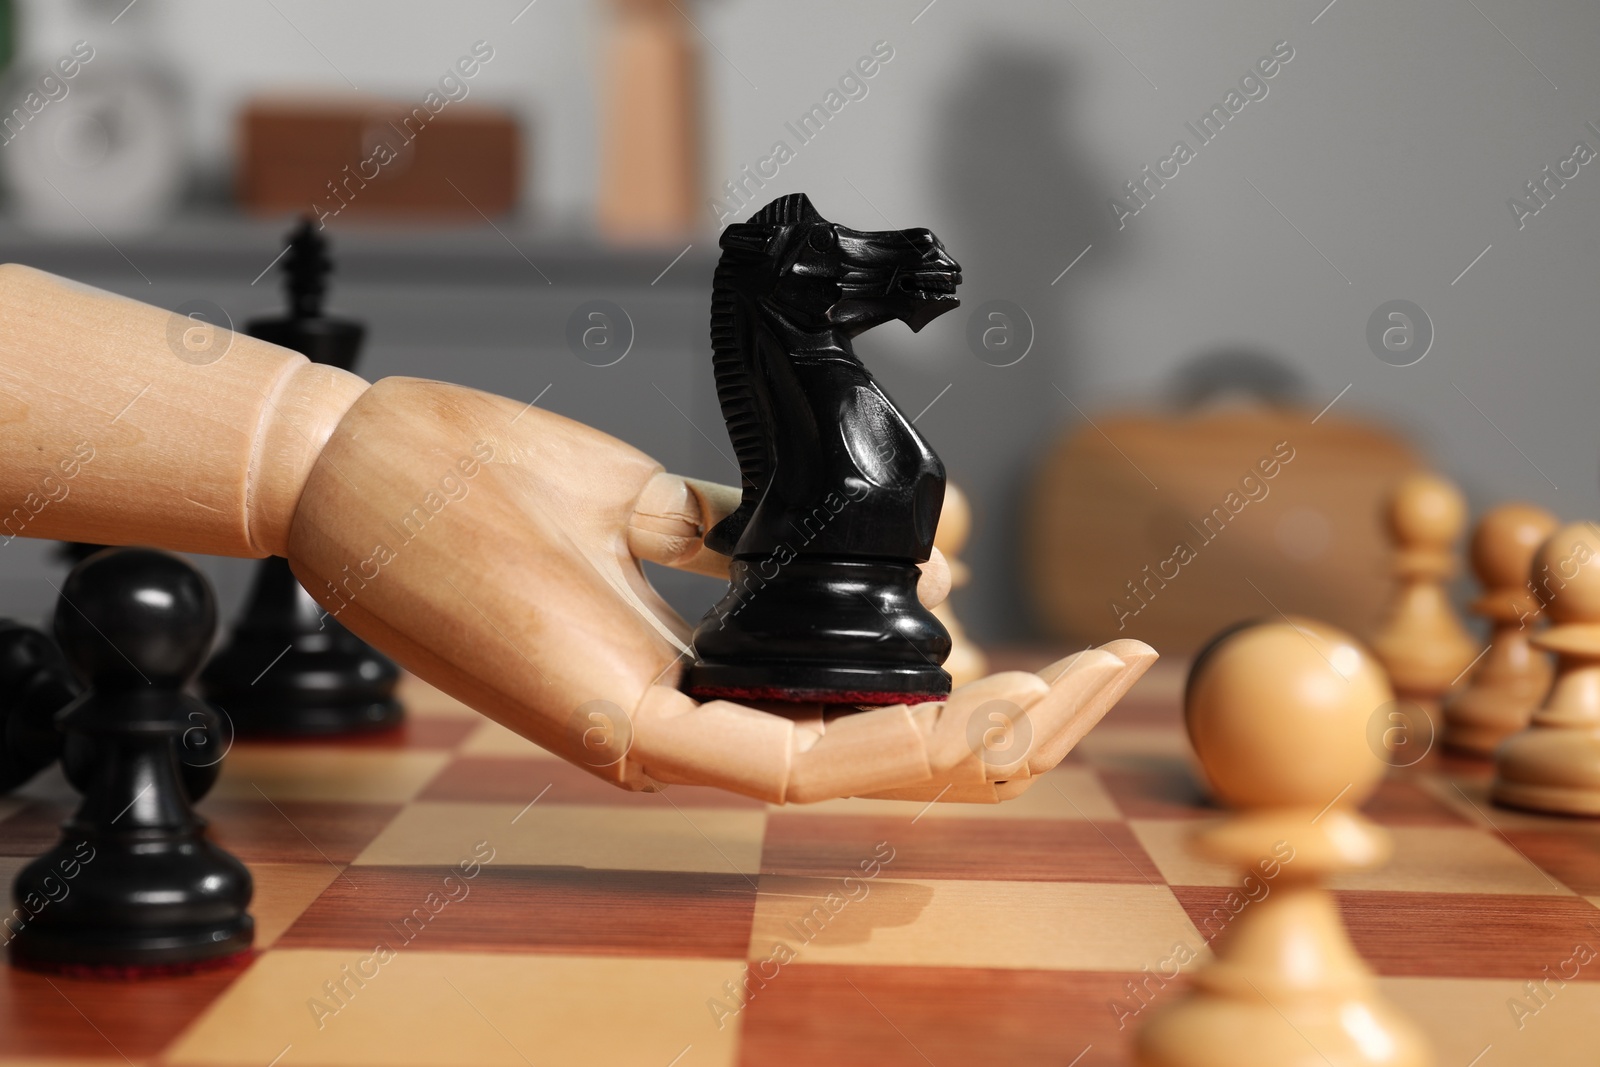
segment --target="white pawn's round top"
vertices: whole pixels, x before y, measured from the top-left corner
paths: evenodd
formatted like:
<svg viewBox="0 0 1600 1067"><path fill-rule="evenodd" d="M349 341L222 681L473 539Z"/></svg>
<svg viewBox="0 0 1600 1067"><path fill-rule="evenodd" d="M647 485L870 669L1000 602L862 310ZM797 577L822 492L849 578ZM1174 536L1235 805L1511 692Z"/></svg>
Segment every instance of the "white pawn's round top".
<svg viewBox="0 0 1600 1067"><path fill-rule="evenodd" d="M1258 810L1325 807L1336 801L1353 808L1374 789L1388 766L1369 742L1369 722L1395 699L1382 667L1357 640L1336 628L1306 618L1254 624L1225 634L1198 656L1186 687L1185 714L1191 742L1217 797L1233 807Z"/></svg>
<svg viewBox="0 0 1600 1067"><path fill-rule="evenodd" d="M1600 532L1592 521L1582 521L1566 525L1547 538L1534 556L1531 577L1536 593L1544 604L1547 615L1555 626L1582 624L1600 624ZM1589 634L1591 645L1600 634ZM1535 641L1542 641L1547 635L1540 635Z"/></svg>
<svg viewBox="0 0 1600 1067"><path fill-rule="evenodd" d="M1470 556L1473 572L1481 584L1487 588L1524 588L1534 555L1542 544L1557 528L1558 520L1547 510L1527 503L1513 502L1495 507L1483 515L1474 531L1470 547Z"/></svg>
<svg viewBox="0 0 1600 1067"><path fill-rule="evenodd" d="M1387 520L1391 536L1399 549L1430 549L1447 551L1464 530L1467 518L1467 503L1457 487L1436 475L1418 472L1404 478L1393 488L1387 508Z"/></svg>

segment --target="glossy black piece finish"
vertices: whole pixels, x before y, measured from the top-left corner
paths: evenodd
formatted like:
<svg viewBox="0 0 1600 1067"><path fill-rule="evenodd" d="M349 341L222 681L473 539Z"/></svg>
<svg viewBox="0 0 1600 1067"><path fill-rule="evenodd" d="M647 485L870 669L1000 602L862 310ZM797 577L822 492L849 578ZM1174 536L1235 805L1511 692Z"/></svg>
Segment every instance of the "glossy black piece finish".
<svg viewBox="0 0 1600 1067"><path fill-rule="evenodd" d="M57 713L80 694L81 689L56 645L43 632L14 620L0 619L0 793L10 792L59 759L62 744L55 720Z"/></svg>
<svg viewBox="0 0 1600 1067"><path fill-rule="evenodd" d="M58 558L69 566L75 566L80 562L107 546L94 543L82 542L59 542L56 547L56 554Z"/></svg>
<svg viewBox="0 0 1600 1067"><path fill-rule="evenodd" d="M944 465L854 354L851 339L872 327L898 318L915 331L958 305L959 266L927 229L863 233L822 219L804 195L791 193L724 231L714 284L711 331L718 398L741 468L743 498L739 508L706 534L706 545L735 558L734 582L694 632L696 660L684 678L692 695L848 703L886 703L943 698L950 679L940 666L949 651L949 634L915 598L916 564L928 560L944 495Z"/></svg>
<svg viewBox="0 0 1600 1067"><path fill-rule="evenodd" d="M12 620L0 619L0 794L14 790L63 757L64 747L69 765L77 758L81 745L67 746L57 721L59 713L82 693L82 687L53 640L37 629ZM196 802L207 794L219 775L222 756L231 745L232 731L209 705L196 714L179 739L180 774L188 796Z"/></svg>
<svg viewBox="0 0 1600 1067"><path fill-rule="evenodd" d="M200 682L206 698L224 709L240 736L299 736L326 735L384 728L398 724L404 714L395 694L400 668L351 633L317 604L293 576L286 560L274 556L260 563L244 610L230 640L205 667Z"/></svg>
<svg viewBox="0 0 1600 1067"><path fill-rule="evenodd" d="M404 712L394 694L400 675L399 667L327 615L294 578L285 559L273 557L260 564L242 615L228 641L203 671L200 682L206 697L224 709L241 735L314 736L375 730L395 726ZM254 320L246 326L251 335L302 353L316 362L351 370L357 361L365 330L359 323L325 315L322 307L331 265L325 240L309 219L294 231L283 265L290 312L283 317Z"/></svg>
<svg viewBox="0 0 1600 1067"><path fill-rule="evenodd" d="M252 891L251 875L239 861L207 840L181 780L179 753L185 737L210 714L204 704L181 691L202 662L215 630L216 609L209 583L182 558L152 549L128 548L102 551L78 566L64 583L55 618L55 638L87 690L61 712L58 720L67 737L64 770L84 797L57 844L21 869L13 886L15 916L24 916L9 946L14 963L43 968L158 969L193 966L250 948L254 923L247 911Z"/></svg>

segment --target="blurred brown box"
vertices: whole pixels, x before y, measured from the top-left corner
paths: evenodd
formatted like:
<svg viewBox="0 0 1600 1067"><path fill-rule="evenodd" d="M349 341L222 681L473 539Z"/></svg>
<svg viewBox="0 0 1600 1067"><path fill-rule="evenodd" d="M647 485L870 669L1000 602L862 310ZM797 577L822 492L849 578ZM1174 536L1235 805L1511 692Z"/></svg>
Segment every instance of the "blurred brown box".
<svg viewBox="0 0 1600 1067"><path fill-rule="evenodd" d="M519 186L519 129L513 116L495 107L451 101L434 114L425 106L368 98L317 99L276 97L251 100L241 112L239 122L240 154L237 176L238 199L245 210L259 214L308 213L324 221L351 216L432 219L505 215L515 207Z"/></svg>

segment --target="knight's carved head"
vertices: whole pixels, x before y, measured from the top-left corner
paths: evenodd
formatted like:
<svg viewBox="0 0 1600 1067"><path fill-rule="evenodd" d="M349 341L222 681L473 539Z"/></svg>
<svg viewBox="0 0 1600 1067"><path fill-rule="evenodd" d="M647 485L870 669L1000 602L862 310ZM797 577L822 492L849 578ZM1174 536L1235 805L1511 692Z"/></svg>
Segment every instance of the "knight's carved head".
<svg viewBox="0 0 1600 1067"><path fill-rule="evenodd" d="M797 328L810 332L837 330L851 337L884 322L901 319L915 332L938 316L960 305L954 292L961 281L960 268L928 229L858 231L824 220L804 194L789 194L774 200L744 222L728 225L722 235L718 283L737 289L746 298L765 304Z"/></svg>

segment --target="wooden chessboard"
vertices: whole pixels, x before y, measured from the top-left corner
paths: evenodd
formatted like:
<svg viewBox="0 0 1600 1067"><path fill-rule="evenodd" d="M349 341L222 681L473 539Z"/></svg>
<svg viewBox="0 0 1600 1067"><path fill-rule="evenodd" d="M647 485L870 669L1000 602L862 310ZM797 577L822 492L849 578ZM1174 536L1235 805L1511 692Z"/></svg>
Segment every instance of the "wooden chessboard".
<svg viewBox="0 0 1600 1067"><path fill-rule="evenodd" d="M393 735L354 741L235 745L218 788L202 805L216 839L248 863L256 876L257 951L249 959L189 977L120 983L48 977L7 968L0 983L0 1064L414 1065L783 1065L1128 1064L1132 1029L1149 1014L1128 983L1156 1006L1178 997L1187 979L1162 980L1180 944L1200 958L1246 894L1238 876L1189 857L1184 836L1208 811L1195 784L1178 715L1179 670L1164 663L1059 767L1018 800L995 808L852 801L785 810L703 789L632 795L606 786L418 683L409 687L410 723ZM1600 1041L1600 958L1532 999L1523 983L1573 969L1575 946L1600 946L1600 822L1531 817L1490 806L1484 767L1431 756L1388 780L1365 810L1395 836L1397 857L1386 869L1338 881L1338 899L1356 945L1379 975L1383 990L1431 1034L1442 1066L1593 1064ZM52 839L71 797L53 773L0 804L0 868L7 876ZM730 993L749 968L753 994L744 1005Z"/></svg>

